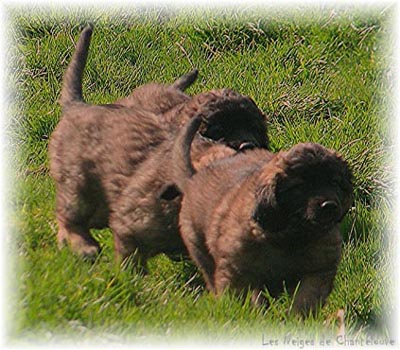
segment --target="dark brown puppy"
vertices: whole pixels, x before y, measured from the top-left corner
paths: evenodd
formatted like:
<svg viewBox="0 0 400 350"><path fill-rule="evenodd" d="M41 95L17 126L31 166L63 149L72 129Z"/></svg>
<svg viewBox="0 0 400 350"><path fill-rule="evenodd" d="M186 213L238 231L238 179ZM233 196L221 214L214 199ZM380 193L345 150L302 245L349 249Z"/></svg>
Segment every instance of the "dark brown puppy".
<svg viewBox="0 0 400 350"><path fill-rule="evenodd" d="M51 173L55 180L57 192L57 220L59 225L58 238L60 246L69 243L74 251L81 255L92 256L99 251L99 245L90 234L89 229L108 227L110 214L119 208L113 209L120 197L123 190L143 177L150 179L149 191L155 191L157 187L150 184L164 181L166 186L169 178L163 172L158 173L142 164L150 164L154 161L149 159L154 156L161 161L154 164L166 170L170 165L161 164L168 156L161 156L155 151L160 148L162 154L171 148L174 135L171 130L178 127L182 120L189 119L197 114L203 115L207 123L203 133L212 138L209 131L219 119L229 120L230 115L235 120L241 117L248 121L249 128L263 120L264 116L249 98L224 90L199 95L182 104L178 104L169 111L169 117L176 116L177 123L170 119L173 128L162 115L156 115L147 110L115 104L97 106L86 104L82 96L82 76L86 61L92 30L89 26L83 32L78 42L75 53L65 75L60 102L63 108L63 116L51 138L49 148ZM243 139L238 138L237 148L250 140L253 144L267 146L266 134L262 135L258 130L249 136L248 129L244 129ZM233 143L235 139L223 132L217 135L221 142L228 140ZM139 206L149 204L130 196L124 201L134 202ZM190 79L182 78L176 86L186 86ZM227 130L234 135L240 135L233 125ZM158 198L159 192L148 193L149 198ZM178 193L167 193L166 197L171 198ZM117 250L121 244L116 241ZM200 146L198 159L202 152ZM213 147L213 142L207 142ZM265 131L265 125L261 128ZM205 146L205 150L211 147Z"/></svg>
<svg viewBox="0 0 400 350"><path fill-rule="evenodd" d="M305 143L296 145L288 151L274 154L264 150L250 150L216 162L196 173L190 161L190 142L201 120L193 119L177 138L172 163L174 167L178 186L184 192L179 220L182 237L192 259L202 271L208 289L218 295L228 286L239 292L251 288L254 292L254 298L258 299L260 291L266 286L274 297L281 292L284 284L292 293L300 281L300 286L295 297L294 310L306 313L314 311L319 304L324 302L331 290L340 258L341 240L339 224L350 207L352 195L351 173L346 163L336 152L329 150L318 144Z"/></svg>

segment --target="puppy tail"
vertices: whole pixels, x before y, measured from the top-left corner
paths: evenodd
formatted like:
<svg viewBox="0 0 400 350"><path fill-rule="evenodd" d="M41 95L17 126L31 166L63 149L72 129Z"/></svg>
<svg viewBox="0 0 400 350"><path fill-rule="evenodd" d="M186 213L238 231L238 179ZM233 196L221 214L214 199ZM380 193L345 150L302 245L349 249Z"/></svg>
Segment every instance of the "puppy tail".
<svg viewBox="0 0 400 350"><path fill-rule="evenodd" d="M172 147L172 157L171 162L173 165L172 175L173 179L172 183L166 183L162 188L159 194L159 198L165 200L170 201L174 199L178 196L184 193L187 181L196 173L191 161L191 145L198 129L200 127L202 120L202 116L198 116L191 119L180 131Z"/></svg>
<svg viewBox="0 0 400 350"><path fill-rule="evenodd" d="M179 190L184 193L185 186L188 179L189 179L195 174L195 170L192 163L191 158L191 145L196 134L200 126L202 121L202 117L198 116L191 119L181 130L174 144L172 152L172 161L174 169L173 174L175 183Z"/></svg>
<svg viewBox="0 0 400 350"><path fill-rule="evenodd" d="M76 46L76 49L68 66L63 78L63 83L61 92L61 96L59 100L60 105L64 107L74 102L83 101L82 90L82 84L83 72L86 64L90 42L93 30L93 25L89 24L82 32Z"/></svg>
<svg viewBox="0 0 400 350"><path fill-rule="evenodd" d="M199 70L195 69L190 72L182 76L175 81L171 86L182 91L184 91L190 86L194 83L198 76L198 71Z"/></svg>

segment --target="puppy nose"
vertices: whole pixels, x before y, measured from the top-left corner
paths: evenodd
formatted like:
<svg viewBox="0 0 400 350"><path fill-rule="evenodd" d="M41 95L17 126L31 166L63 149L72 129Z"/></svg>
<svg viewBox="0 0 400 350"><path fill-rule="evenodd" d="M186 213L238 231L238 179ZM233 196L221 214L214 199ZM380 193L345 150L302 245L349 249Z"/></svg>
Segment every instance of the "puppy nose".
<svg viewBox="0 0 400 350"><path fill-rule="evenodd" d="M251 142L245 142L241 143L238 149L238 151L241 151L239 152L249 149L253 149L257 146L253 145L255 144Z"/></svg>
<svg viewBox="0 0 400 350"><path fill-rule="evenodd" d="M337 203L334 201L325 201L319 206L325 211L335 211L338 207Z"/></svg>
<svg viewBox="0 0 400 350"><path fill-rule="evenodd" d="M337 220L338 216L340 213L339 205L336 201L332 200L325 200L319 204L319 209L316 214L317 215L317 219L320 223L324 224L333 222Z"/></svg>

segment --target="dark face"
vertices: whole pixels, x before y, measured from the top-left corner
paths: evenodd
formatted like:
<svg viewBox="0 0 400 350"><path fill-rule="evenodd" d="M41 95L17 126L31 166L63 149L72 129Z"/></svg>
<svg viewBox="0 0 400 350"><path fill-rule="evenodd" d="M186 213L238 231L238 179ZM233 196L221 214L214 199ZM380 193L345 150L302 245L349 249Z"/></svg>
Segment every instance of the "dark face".
<svg viewBox="0 0 400 350"><path fill-rule="evenodd" d="M217 115L210 119L207 125L200 131L201 135L219 142L223 143L236 150L242 150L254 148L268 148L268 141L265 123L263 119L248 115L243 111L237 114L231 113L227 113L227 115Z"/></svg>
<svg viewBox="0 0 400 350"><path fill-rule="evenodd" d="M288 232L297 235L301 233L306 235L317 232L321 234L327 232L341 221L351 206L352 194L351 173L346 163L336 154L316 144L298 144L276 161L277 168L283 171L276 171L276 175L272 177L270 184L265 187L261 187L258 197L259 202L254 213L255 220L269 232L281 233Z"/></svg>
<svg viewBox="0 0 400 350"><path fill-rule="evenodd" d="M305 148L293 155L293 161L289 163L284 176L277 179L275 196L277 204L283 211L287 213L288 220L311 227L328 228L333 226L341 221L351 205L352 193L351 175L349 169L344 161L334 153L327 150L318 145L318 149L310 148Z"/></svg>
<svg viewBox="0 0 400 350"><path fill-rule="evenodd" d="M349 181L338 173L330 174L321 170L313 175L278 181L276 192L276 198L278 206L287 214L289 220L301 223L308 226L315 226L320 228L331 227L342 220L351 203L351 186Z"/></svg>

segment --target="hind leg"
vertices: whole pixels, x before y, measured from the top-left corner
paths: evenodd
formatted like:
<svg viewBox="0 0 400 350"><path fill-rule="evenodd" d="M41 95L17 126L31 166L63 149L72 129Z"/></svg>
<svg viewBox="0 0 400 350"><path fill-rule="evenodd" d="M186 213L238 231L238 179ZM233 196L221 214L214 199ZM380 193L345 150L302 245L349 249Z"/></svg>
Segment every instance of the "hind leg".
<svg viewBox="0 0 400 350"><path fill-rule="evenodd" d="M57 236L58 246L60 249L68 244L71 247L72 251L78 255L88 258L94 257L100 252L100 248L99 244L91 235L87 229L78 225L66 225L58 221L59 229Z"/></svg>
<svg viewBox="0 0 400 350"><path fill-rule="evenodd" d="M93 238L89 231L88 224L90 218L91 206L87 204L84 200L77 195L67 195L64 193L59 193L57 196L57 219L59 230L58 229L57 239L59 248L69 245L74 253L82 257L92 258L99 253L100 249L99 243Z"/></svg>
<svg viewBox="0 0 400 350"><path fill-rule="evenodd" d="M184 243L191 258L197 266L201 271L206 284L207 289L215 294L216 292L214 280L215 268L215 263L213 258L210 254L208 248L204 239L204 234L196 232L191 223L190 219L186 220L184 215L181 214L180 220L181 234Z"/></svg>
<svg viewBox="0 0 400 350"><path fill-rule="evenodd" d="M205 248L205 246L199 245L192 245L191 243L187 243L188 247L189 253L191 257L196 264L200 269L206 284L207 289L215 294L216 290L214 280L215 267L214 262L212 258Z"/></svg>

